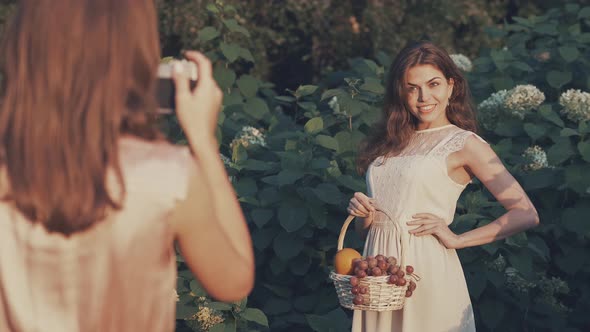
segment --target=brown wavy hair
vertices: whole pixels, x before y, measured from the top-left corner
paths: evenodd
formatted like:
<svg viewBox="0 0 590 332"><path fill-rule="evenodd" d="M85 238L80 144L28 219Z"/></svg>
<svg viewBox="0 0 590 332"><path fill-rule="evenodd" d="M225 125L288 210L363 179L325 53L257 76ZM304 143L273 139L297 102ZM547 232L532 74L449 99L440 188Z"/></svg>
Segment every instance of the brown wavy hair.
<svg viewBox="0 0 590 332"><path fill-rule="evenodd" d="M416 65L432 65L440 70L448 81L453 78L454 84L453 91L449 101L449 106L446 111L446 115L451 123L463 129L476 132L477 128L475 115L467 82L461 72L454 63L446 51L430 42L423 41L411 43L402 49L392 63L388 74L382 112L382 119L375 124L366 140L361 144L357 164L357 170L363 175L372 161L379 156L390 155L395 155L404 149L407 145L418 124L418 120L410 111L406 101L405 77L408 70Z"/></svg>
<svg viewBox="0 0 590 332"><path fill-rule="evenodd" d="M108 210L120 208L124 190L118 154L118 145L121 135L133 135L150 141L162 138L155 121L157 107L154 92L160 50L154 1L118 0L21 0L1 46L2 56L0 67L2 74L0 114L0 169L3 174L3 199L10 202L31 222L42 223L47 230L68 235L85 229L105 217ZM118 182L117 195L107 188L107 182L113 175Z"/></svg>

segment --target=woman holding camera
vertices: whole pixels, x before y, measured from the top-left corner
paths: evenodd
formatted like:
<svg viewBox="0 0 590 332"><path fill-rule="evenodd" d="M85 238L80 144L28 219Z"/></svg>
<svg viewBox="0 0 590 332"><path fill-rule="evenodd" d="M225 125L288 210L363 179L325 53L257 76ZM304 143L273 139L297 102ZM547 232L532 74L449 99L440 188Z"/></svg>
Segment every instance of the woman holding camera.
<svg viewBox="0 0 590 332"><path fill-rule="evenodd" d="M175 73L177 115L190 147L174 146L165 141L157 127L155 93L156 73L160 57L156 13L153 1L115 0L77 0L43 1L23 0L18 3L15 18L5 35L1 67L3 75L0 123L0 331L173 331L175 323L176 256L173 243L177 241L186 263L209 294L220 301L234 301L247 296L253 286L254 272L253 250L245 220L220 158L214 133L223 94L213 80L211 64L201 53L187 52L186 57L197 65L199 78L194 91L182 73Z"/></svg>

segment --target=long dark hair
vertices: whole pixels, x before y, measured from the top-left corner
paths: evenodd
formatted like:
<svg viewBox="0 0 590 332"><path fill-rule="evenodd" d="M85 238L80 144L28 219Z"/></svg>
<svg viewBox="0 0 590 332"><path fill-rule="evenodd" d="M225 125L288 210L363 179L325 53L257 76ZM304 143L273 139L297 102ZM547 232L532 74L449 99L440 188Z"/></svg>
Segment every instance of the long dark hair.
<svg viewBox="0 0 590 332"><path fill-rule="evenodd" d="M417 118L410 112L406 102L405 75L408 70L417 65L431 65L439 69L448 81L452 79L454 83L453 91L449 101L449 106L446 111L446 115L451 123L461 128L475 132L477 129L475 115L472 104L469 89L465 79L446 51L430 42L423 41L410 44L402 49L393 62L388 73L382 116L381 120L375 124L366 140L361 145L357 162L358 173L364 174L372 161L380 156L398 153L406 147L418 124Z"/></svg>
<svg viewBox="0 0 590 332"><path fill-rule="evenodd" d="M32 222L42 223L47 230L68 234L86 229L96 221L103 219L107 210L120 208L122 195L116 196L107 186L107 179L118 179L121 195L124 190L118 155L118 143L122 134L129 134L150 140L161 138L155 122L156 104L153 92L159 58L159 46L156 11L152 1L120 0L21 0L3 41L0 67L3 77L1 88L0 123L0 170L7 181L1 184L7 194L3 199L12 202L20 212Z"/></svg>

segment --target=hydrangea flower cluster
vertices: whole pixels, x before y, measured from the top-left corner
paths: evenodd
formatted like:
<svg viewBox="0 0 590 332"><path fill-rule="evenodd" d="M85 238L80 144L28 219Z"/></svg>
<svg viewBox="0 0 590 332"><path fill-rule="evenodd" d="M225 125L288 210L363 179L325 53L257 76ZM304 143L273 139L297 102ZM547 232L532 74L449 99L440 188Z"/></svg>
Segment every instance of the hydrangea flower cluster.
<svg viewBox="0 0 590 332"><path fill-rule="evenodd" d="M230 144L231 149L237 144L241 144L246 147L253 145L267 146L266 145L265 135L258 129L250 126L244 126L238 133L234 139Z"/></svg>
<svg viewBox="0 0 590 332"><path fill-rule="evenodd" d="M198 306L199 309L196 314L195 314L187 320L188 325L194 330L203 331L208 331L212 327L225 321L222 314L216 310L210 308L206 306Z"/></svg>
<svg viewBox="0 0 590 332"><path fill-rule="evenodd" d="M478 105L478 117L481 124L485 129L490 130L494 129L500 116L504 114L510 116L520 119L524 119L526 113L540 106L545 100L545 94L533 85L519 85L509 90L501 90L492 94L492 95Z"/></svg>
<svg viewBox="0 0 590 332"><path fill-rule="evenodd" d="M503 255L499 254L499 255L495 260L488 262L486 262L486 265L490 270L498 272L503 272L506 268L507 264L506 260Z"/></svg>
<svg viewBox="0 0 590 332"><path fill-rule="evenodd" d="M489 97L485 100L480 103L478 107L478 118L483 127L488 130L493 130L498 119L499 115L503 110L504 106L504 102L508 93L508 90L501 90L494 93Z"/></svg>
<svg viewBox="0 0 590 332"><path fill-rule="evenodd" d="M549 278L545 276L542 276L538 284L538 288L541 294L537 299L539 301L549 305L555 310L559 312L565 312L571 309L568 308L556 298L556 295L567 294L570 292L569 287L566 282L558 278L554 277Z"/></svg>
<svg viewBox="0 0 590 332"><path fill-rule="evenodd" d="M545 100L545 94L533 85L518 85L509 91L504 102L505 109L514 116L520 119L524 119L526 112L530 111L540 106Z"/></svg>
<svg viewBox="0 0 590 332"><path fill-rule="evenodd" d="M546 152L539 146L535 145L535 146L530 147L525 150L521 156L525 158L526 162L524 168L526 170L538 170L544 168L548 168L549 166Z"/></svg>
<svg viewBox="0 0 590 332"><path fill-rule="evenodd" d="M564 107L560 112L564 115L570 120L575 122L584 121L590 120L590 93L579 90L574 89L570 89L565 92L561 95L559 99L559 104Z"/></svg>
<svg viewBox="0 0 590 332"><path fill-rule="evenodd" d="M451 54L450 56L453 61L458 68L463 71L467 72L471 72L473 68L473 65L470 59L466 56L462 54Z"/></svg>
<svg viewBox="0 0 590 332"><path fill-rule="evenodd" d="M522 293L528 293L530 289L534 288L536 285L528 280L524 279L516 269L510 267L505 270L507 288Z"/></svg>

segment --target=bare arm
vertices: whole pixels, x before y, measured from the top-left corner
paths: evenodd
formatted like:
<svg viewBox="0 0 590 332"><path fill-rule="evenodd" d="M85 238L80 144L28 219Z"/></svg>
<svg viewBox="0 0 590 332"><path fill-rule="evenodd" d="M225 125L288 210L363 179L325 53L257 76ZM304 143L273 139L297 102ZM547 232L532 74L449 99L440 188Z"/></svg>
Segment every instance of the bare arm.
<svg viewBox="0 0 590 332"><path fill-rule="evenodd" d="M254 258L251 240L245 219L220 157L214 134L221 102L222 94L212 77L211 63L201 54L190 51L187 57L197 63L199 71L199 80L194 92L189 90L188 80L178 75L174 77L177 89L177 113L195 157L195 171L190 180L187 198L179 204L171 219L181 251L186 263L208 293L213 297L222 301L237 301L247 296L253 287L254 279Z"/></svg>
<svg viewBox="0 0 590 332"><path fill-rule="evenodd" d="M505 238L535 226L539 224L539 218L536 210L529 198L521 186L507 170L490 146L471 136L466 143L464 149L459 152L467 167L486 187L498 201L503 205L507 212L491 223L459 235L459 248L481 245Z"/></svg>

